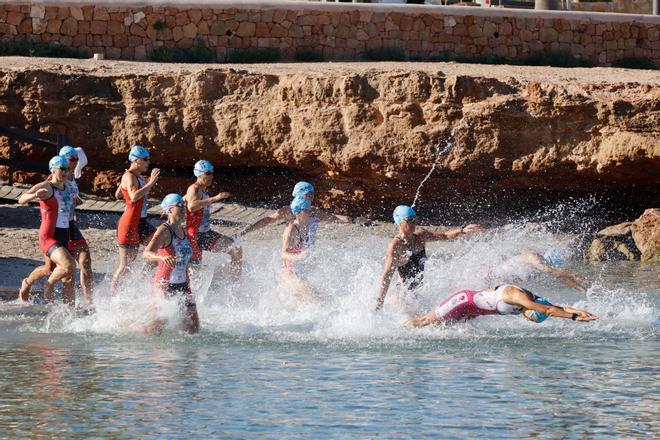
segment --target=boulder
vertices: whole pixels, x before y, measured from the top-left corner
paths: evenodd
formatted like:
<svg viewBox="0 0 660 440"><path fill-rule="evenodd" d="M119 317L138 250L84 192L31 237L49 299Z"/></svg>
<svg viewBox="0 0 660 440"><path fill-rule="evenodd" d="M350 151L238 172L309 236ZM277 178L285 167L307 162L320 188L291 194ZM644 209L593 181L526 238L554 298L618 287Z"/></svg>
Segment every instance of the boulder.
<svg viewBox="0 0 660 440"><path fill-rule="evenodd" d="M610 226L605 228L601 230L596 234L599 236L614 237L631 236L631 226L634 222L625 222L619 224Z"/></svg>
<svg viewBox="0 0 660 440"><path fill-rule="evenodd" d="M646 209L643 214L638 219L634 221L631 227L632 232L632 236L637 247L641 253L641 260L645 261L660 262L660 208Z"/></svg>

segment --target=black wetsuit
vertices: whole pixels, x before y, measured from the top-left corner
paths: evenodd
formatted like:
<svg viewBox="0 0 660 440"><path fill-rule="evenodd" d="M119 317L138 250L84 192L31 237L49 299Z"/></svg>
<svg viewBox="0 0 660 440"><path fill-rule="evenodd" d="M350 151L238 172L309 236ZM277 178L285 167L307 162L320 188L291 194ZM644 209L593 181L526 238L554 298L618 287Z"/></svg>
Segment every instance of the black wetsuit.
<svg viewBox="0 0 660 440"><path fill-rule="evenodd" d="M410 256L408 262L404 265L398 267L398 272L404 284L410 289L414 289L420 286L423 280L423 275L426 259L426 253L424 248L422 250Z"/></svg>

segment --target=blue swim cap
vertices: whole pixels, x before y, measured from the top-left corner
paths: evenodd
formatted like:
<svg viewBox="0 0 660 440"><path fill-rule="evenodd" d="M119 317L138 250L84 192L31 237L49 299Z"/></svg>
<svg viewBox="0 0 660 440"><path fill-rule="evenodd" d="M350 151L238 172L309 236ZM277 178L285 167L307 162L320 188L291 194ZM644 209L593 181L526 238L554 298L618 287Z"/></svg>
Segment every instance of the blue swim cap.
<svg viewBox="0 0 660 440"><path fill-rule="evenodd" d="M400 225L404 221L412 219L416 217L416 212L410 207L406 205L400 205L395 208L393 213L393 217L395 224Z"/></svg>
<svg viewBox="0 0 660 440"><path fill-rule="evenodd" d="M185 204L183 197L180 194L170 193L163 199L160 206L164 213L168 213L171 208L176 205L180 203Z"/></svg>
<svg viewBox="0 0 660 440"><path fill-rule="evenodd" d="M68 161L65 157L58 155L50 159L48 166L50 171L53 172L58 169L61 168L69 168L69 163Z"/></svg>
<svg viewBox="0 0 660 440"><path fill-rule="evenodd" d="M314 194L314 188L312 184L308 182L303 181L299 181L294 187L292 194L293 197L302 197L305 195L310 194Z"/></svg>
<svg viewBox="0 0 660 440"><path fill-rule="evenodd" d="M562 266L565 262L565 256L563 252L559 249L554 247L549 249L545 252L543 256L546 261L552 265L556 267Z"/></svg>
<svg viewBox="0 0 660 440"><path fill-rule="evenodd" d="M140 145L136 145L131 148L129 155L129 160L132 162L138 159L148 159L150 156L149 151L144 147Z"/></svg>
<svg viewBox="0 0 660 440"><path fill-rule="evenodd" d="M78 157L78 152L72 147L67 145L67 146L62 147L60 151L59 150L59 155L65 157L67 160L72 158L73 157L79 158Z"/></svg>
<svg viewBox="0 0 660 440"><path fill-rule="evenodd" d="M534 322L539 323L540 323L546 320L549 316L545 314L541 313L537 311L532 311L532 312L528 319ZM552 305L547 298L543 298L537 297L534 300L535 302L546 305Z"/></svg>
<svg viewBox="0 0 660 440"><path fill-rule="evenodd" d="M197 178L205 174L210 172L211 174L214 170L213 166L209 161L205 160L199 160L194 166L194 174Z"/></svg>
<svg viewBox="0 0 660 440"><path fill-rule="evenodd" d="M311 207L311 202L304 197L300 196L294 198L290 205L291 212L295 215L297 215Z"/></svg>

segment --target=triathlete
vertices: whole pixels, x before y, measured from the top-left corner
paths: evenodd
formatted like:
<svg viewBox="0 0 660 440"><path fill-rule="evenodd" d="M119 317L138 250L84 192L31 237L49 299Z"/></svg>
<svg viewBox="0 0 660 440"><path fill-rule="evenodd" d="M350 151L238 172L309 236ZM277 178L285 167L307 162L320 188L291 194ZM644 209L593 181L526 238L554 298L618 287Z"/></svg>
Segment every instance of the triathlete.
<svg viewBox="0 0 660 440"><path fill-rule="evenodd" d="M150 163L148 150L141 146L137 145L132 147L129 155L130 167L123 174L120 185L115 196L121 194L126 203L125 210L118 223L117 232L119 251L119 264L111 283L112 290L116 290L119 281L129 265L134 261L138 253L139 245L148 243L153 233L154 229L147 220L147 196L156 183L160 174L160 170L156 168L152 170L149 180L145 181L142 175L147 172Z"/></svg>
<svg viewBox="0 0 660 440"><path fill-rule="evenodd" d="M433 232L422 229L416 230L416 213L410 206L400 205L393 211L393 219L399 230L398 235L393 238L387 250L384 268L380 279L376 310L382 309L393 275L397 271L399 280L395 302L399 302L398 295L404 295L420 286L423 280L423 275L426 259L426 242L451 240L463 234L481 230L481 226L473 224L443 232ZM410 298L403 298L406 302Z"/></svg>
<svg viewBox="0 0 660 440"><path fill-rule="evenodd" d="M219 252L227 252L231 258L231 272L233 281L237 282L240 277L242 262L242 250L240 246L234 243L233 239L212 230L210 217L212 204L228 198L230 194L226 192L222 192L210 198L207 191L213 181L214 168L212 164L205 160L199 160L194 167L194 174L197 178L196 182L189 186L185 195L186 207L186 229L193 251L192 264L201 264L202 251Z"/></svg>
<svg viewBox="0 0 660 440"><path fill-rule="evenodd" d="M71 205L71 213L69 219L69 240L66 247L80 266L80 282L84 295L85 301L88 305L92 303L92 294L93 276L91 264L91 256L88 244L79 229L76 221L75 206L82 203L79 194L78 186L74 177L74 173L78 165L80 148L75 149L70 146L65 146L60 150L59 155L67 159L69 166L69 172L67 185L73 201ZM50 276L55 266L48 256L44 256L45 261L44 265L37 268L23 281L19 293L20 298L26 301L29 296L31 285L41 278Z"/></svg>
<svg viewBox="0 0 660 440"><path fill-rule="evenodd" d="M549 317L563 318L581 321L591 321L599 318L587 311L565 306L561 307L552 305L547 298L542 298L522 288L512 285L503 285L498 287L481 291L464 290L452 294L433 310L425 314L414 316L404 324L408 326L421 327L447 322L466 321L485 315L520 315L533 322L540 323Z"/></svg>
<svg viewBox="0 0 660 440"><path fill-rule="evenodd" d="M273 223L284 222L288 223L294 220L294 216L291 211L289 206L284 206L273 213L259 220L245 228L240 234L241 235L260 229ZM319 220L324 221L331 221L343 223L348 223L365 224L368 220L362 217L352 218L347 216L331 214L312 206L313 211L313 216ZM308 200L312 203L314 202L314 188L312 184L304 181L299 181L294 187L292 194L293 198L304 198Z"/></svg>
<svg viewBox="0 0 660 440"><path fill-rule="evenodd" d="M199 320L195 301L190 288L189 267L193 251L183 226L186 215L185 201L179 194L169 194L162 200L161 207L168 220L159 226L144 251L144 259L150 263L157 263L157 267L153 282L153 293L170 298L174 298L178 301L184 315L184 325L186 330L191 333L197 333L199 329ZM163 320L157 320L158 324L150 326L152 330L163 327Z"/></svg>
<svg viewBox="0 0 660 440"><path fill-rule="evenodd" d="M281 281L284 287L291 291L294 296L300 299L316 301L320 300L320 294L306 281L306 263L308 263L310 248L315 244L318 221L313 216L313 209L309 200L303 197L295 197L290 206L290 211L294 217L287 225L284 231L281 254L283 266L281 276Z"/></svg>
<svg viewBox="0 0 660 440"><path fill-rule="evenodd" d="M41 225L39 231L39 246L44 255L50 259L55 266L44 285L44 298L50 302L54 301L54 288L57 281L62 281L62 299L66 304L75 304L75 297L73 279L75 266L75 262L67 247L69 240L69 219L73 202L67 183L69 171L69 164L66 158L58 155L49 160L49 169L51 173L51 179L37 184L20 197L18 203L26 204L39 199L41 218ZM27 301L27 297L20 298Z"/></svg>

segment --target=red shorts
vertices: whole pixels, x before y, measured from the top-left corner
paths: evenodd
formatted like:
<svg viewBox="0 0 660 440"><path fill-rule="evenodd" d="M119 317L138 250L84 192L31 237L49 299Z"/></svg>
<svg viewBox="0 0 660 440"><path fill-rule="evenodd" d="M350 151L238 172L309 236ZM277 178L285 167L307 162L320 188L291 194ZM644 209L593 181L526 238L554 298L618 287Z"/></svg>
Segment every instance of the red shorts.
<svg viewBox="0 0 660 440"><path fill-rule="evenodd" d="M119 223L117 231L118 237L118 242L120 247L131 248L137 248L141 244L147 244L151 238L155 230L155 228L144 218L140 218L139 222L135 225L126 224L127 222L122 222L123 216Z"/></svg>
<svg viewBox="0 0 660 440"><path fill-rule="evenodd" d="M54 236L50 237L39 237L39 244L40 248L45 255L49 257L56 250L61 247L66 248L69 241L69 228L55 228Z"/></svg>
<svg viewBox="0 0 660 440"><path fill-rule="evenodd" d="M217 245L220 239L224 237L223 235L212 230L204 232L199 232L195 240L191 240L191 246L193 250L193 254L191 259L191 263L196 264L200 264L202 257L202 251L212 251Z"/></svg>

